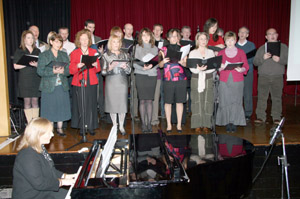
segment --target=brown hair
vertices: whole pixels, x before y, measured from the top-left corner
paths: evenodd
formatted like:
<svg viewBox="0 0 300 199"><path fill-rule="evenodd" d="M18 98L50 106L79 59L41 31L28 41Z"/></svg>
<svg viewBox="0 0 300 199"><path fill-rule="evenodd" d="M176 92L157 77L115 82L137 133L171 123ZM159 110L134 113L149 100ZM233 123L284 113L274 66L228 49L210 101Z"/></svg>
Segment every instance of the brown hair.
<svg viewBox="0 0 300 199"><path fill-rule="evenodd" d="M120 32L122 35L121 37L123 38L123 33L122 29L118 26L114 26L111 30L110 32L110 36L115 35L116 32Z"/></svg>
<svg viewBox="0 0 300 199"><path fill-rule="evenodd" d="M154 24L153 27L154 30L155 28L156 27L160 27L162 32L163 30L163 26L162 25L157 23L158 24Z"/></svg>
<svg viewBox="0 0 300 199"><path fill-rule="evenodd" d="M215 25L216 24L218 24L218 21L214 18L209 18L205 23L203 29L203 31L209 34L209 29ZM219 37L217 33L217 29L216 31L213 35L212 37L214 38L212 38L215 42L217 41ZM218 30L218 27L217 28Z"/></svg>
<svg viewBox="0 0 300 199"><path fill-rule="evenodd" d="M84 29L80 30L80 31L76 33L75 40L74 42L77 48L80 48L81 46L80 41L80 37L84 34L86 34L88 37L89 43L88 41L88 46L89 48L92 44L91 33L88 29Z"/></svg>
<svg viewBox="0 0 300 199"><path fill-rule="evenodd" d="M60 35L55 32L50 36L49 41L49 45L52 46L50 42L51 40L52 42L56 40L55 39L59 40L61 43L61 48L63 45L63 40L61 36L62 35Z"/></svg>
<svg viewBox="0 0 300 199"><path fill-rule="evenodd" d="M181 37L179 29L175 28L173 28L169 30L166 35L168 39L169 37L170 39L171 33L172 35L175 31L176 32L179 40L181 39Z"/></svg>
<svg viewBox="0 0 300 199"><path fill-rule="evenodd" d="M195 37L196 50L197 49L199 48L198 38L199 39L201 35L205 35L207 39L207 43L208 42L210 38L209 39L209 34L205 32L198 32Z"/></svg>
<svg viewBox="0 0 300 199"><path fill-rule="evenodd" d="M153 48L155 44L155 39L152 31L148 28L145 28L141 29L138 39L138 44L143 47L144 47L143 44L142 35L144 32L149 35L150 35L150 41L149 43L151 44L151 48Z"/></svg>
<svg viewBox="0 0 300 199"><path fill-rule="evenodd" d="M31 34L33 37L33 43L32 48L36 48L35 42L35 38L33 32L29 30L26 30L22 32L20 46L18 46L24 50L26 49L25 42L25 38L27 34Z"/></svg>
<svg viewBox="0 0 300 199"><path fill-rule="evenodd" d="M38 117L33 119L32 120L27 126L24 132L24 134L17 149L18 151L23 149L26 148L31 147L39 153L43 152L42 151L40 140L41 136L47 133L51 133L53 130L53 126L51 122L47 119Z"/></svg>
<svg viewBox="0 0 300 199"><path fill-rule="evenodd" d="M233 31L229 31L225 33L224 40L225 41L230 38L234 38L236 41L237 38L236 33L233 32Z"/></svg>
<svg viewBox="0 0 300 199"><path fill-rule="evenodd" d="M118 39L120 44L119 49L121 48L122 44L122 38L119 38L119 37L115 35L111 35L109 38L107 46L107 47L111 52L112 46L112 40L114 39Z"/></svg>

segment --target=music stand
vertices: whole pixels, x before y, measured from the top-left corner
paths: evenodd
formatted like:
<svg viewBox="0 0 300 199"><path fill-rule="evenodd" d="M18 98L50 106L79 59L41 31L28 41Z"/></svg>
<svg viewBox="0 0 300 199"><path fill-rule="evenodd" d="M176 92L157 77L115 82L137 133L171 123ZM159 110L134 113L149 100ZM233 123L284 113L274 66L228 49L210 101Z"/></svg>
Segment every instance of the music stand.
<svg viewBox="0 0 300 199"><path fill-rule="evenodd" d="M85 95L85 90L84 81L85 83L84 76L84 71L86 68L88 73L88 69L84 66L81 70L82 74L82 79L80 80L81 86L81 102L80 106L78 103L78 107L81 108L82 112L81 110L82 115L81 115L79 120L78 121L79 124L81 119L82 121L82 127L83 131L81 140L77 143L66 149L66 151L67 151L74 147L84 143L88 143L93 144L93 143L88 141L86 137L87 128L85 114L85 104L86 106L85 100L86 102ZM76 91L76 93L78 97L78 93Z"/></svg>

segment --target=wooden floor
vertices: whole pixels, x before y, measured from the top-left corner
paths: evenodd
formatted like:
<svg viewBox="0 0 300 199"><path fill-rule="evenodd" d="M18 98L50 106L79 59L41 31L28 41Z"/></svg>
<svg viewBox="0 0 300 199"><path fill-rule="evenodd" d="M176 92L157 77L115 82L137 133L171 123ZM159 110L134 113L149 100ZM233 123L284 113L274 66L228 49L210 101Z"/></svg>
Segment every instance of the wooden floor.
<svg viewBox="0 0 300 199"><path fill-rule="evenodd" d="M298 99L293 96L283 96L283 115L286 119L286 122L284 124L283 132L285 136L285 140L286 144L300 144L300 99L298 95ZM266 123L259 125L254 124L255 114L253 114L251 121L247 123L247 126L238 128L236 133L229 133L233 135L240 137L249 141L255 145L255 146L268 145L270 138L270 130L274 125L270 116L270 108L271 102L269 100L268 107L268 117ZM80 141L81 137L76 129L68 127L64 132L68 135L65 137L61 137L55 134L47 148L49 152L66 153L65 149ZM87 139L91 142L95 139L107 139L112 125L104 122L100 121L98 130L96 128L96 136L87 135ZM20 139L18 139L7 146L0 150L0 155L11 154L17 153L16 148ZM183 134L196 134L194 130L190 128L190 117L187 117L187 123L183 127ZM131 132L131 121L129 115L126 121L126 130L128 134L124 136L119 135L118 138L126 139ZM152 127L155 133L159 129L166 130L166 119L160 119L160 125ZM88 147L92 145L88 143L85 143L71 149L70 152L76 151L84 147ZM141 133L140 122L134 122L135 133ZM217 134L226 134L225 127L217 127L216 130ZM177 134L176 130L176 126L173 126L173 132L170 134ZM0 144L7 139L8 138L0 138ZM254 97L254 109L256 106L256 97Z"/></svg>

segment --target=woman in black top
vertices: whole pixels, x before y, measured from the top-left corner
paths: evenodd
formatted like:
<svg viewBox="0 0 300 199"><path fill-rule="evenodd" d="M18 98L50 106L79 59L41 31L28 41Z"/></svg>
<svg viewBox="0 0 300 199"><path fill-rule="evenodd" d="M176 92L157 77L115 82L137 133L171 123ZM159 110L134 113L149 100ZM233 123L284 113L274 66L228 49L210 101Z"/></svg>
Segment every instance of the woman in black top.
<svg viewBox="0 0 300 199"><path fill-rule="evenodd" d="M24 133L17 150L20 150L15 161L13 171L13 189L12 198L32 199L34 198L38 199L45 198L65 198L68 191L59 187L69 186L75 183L75 174L66 174L55 169L53 161L44 146L44 144L49 144L51 139L53 136L53 127L50 121L44 118L34 118L27 126Z"/></svg>
<svg viewBox="0 0 300 199"><path fill-rule="evenodd" d="M38 100L41 95L39 89L40 82L40 78L37 74L37 62L30 62L29 65L21 65L17 64L21 57L26 54L33 55L40 55L40 49L36 48L35 43L34 36L32 32L28 30L23 31L21 38L21 43L19 48L15 51L14 58L14 69L19 70L18 89L18 96L24 99L24 111L28 124L31 120L31 119L39 116L39 105Z"/></svg>

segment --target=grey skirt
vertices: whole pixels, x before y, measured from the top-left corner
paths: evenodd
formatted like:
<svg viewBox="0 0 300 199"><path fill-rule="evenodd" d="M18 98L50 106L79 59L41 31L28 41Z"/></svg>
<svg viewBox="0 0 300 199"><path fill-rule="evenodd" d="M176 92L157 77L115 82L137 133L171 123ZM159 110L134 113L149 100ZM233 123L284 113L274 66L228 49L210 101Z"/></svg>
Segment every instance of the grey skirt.
<svg viewBox="0 0 300 199"><path fill-rule="evenodd" d="M155 88L156 88L157 76L152 76L136 74L136 85L138 97L139 100L154 100Z"/></svg>
<svg viewBox="0 0 300 199"><path fill-rule="evenodd" d="M222 126L232 123L235 125L245 126L246 124L245 116L243 106L243 92L244 82L242 81L237 82L233 82L233 78L231 72L226 83L221 81L220 80L219 89L219 104L216 117L216 124Z"/></svg>
<svg viewBox="0 0 300 199"><path fill-rule="evenodd" d="M69 96L69 91L64 91L62 86L56 86L53 92L51 93L42 92L41 97L41 117L43 117L51 121L52 122L65 121L71 119L70 101Z"/></svg>
<svg viewBox="0 0 300 199"><path fill-rule="evenodd" d="M105 112L112 113L126 113L127 111L128 91L128 83L127 76L124 76L120 74L116 75L110 75L106 76L105 85Z"/></svg>

